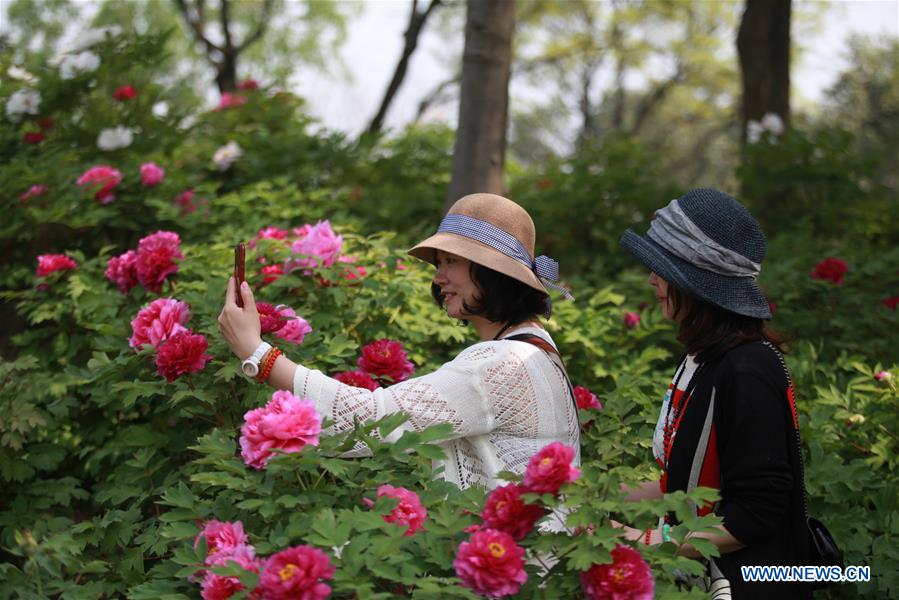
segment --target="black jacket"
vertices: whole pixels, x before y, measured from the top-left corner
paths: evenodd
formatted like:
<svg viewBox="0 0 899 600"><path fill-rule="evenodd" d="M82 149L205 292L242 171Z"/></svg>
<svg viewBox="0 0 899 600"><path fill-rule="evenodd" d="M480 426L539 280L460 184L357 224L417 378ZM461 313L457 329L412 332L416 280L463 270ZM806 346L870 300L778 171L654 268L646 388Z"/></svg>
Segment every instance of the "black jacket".
<svg viewBox="0 0 899 600"><path fill-rule="evenodd" d="M777 353L765 344L756 342L741 345L699 369L690 383L693 391L674 440L668 467L668 491L686 490L695 454L710 403L714 396L713 423L720 470L720 500L713 511L723 519L724 526L747 547L714 559L730 582L734 600L753 598L809 598L810 594L806 585L778 583L751 583L743 581L740 567L746 565L810 565L809 540L803 512L803 491L801 466L795 439L794 422L788 398L788 379Z"/></svg>

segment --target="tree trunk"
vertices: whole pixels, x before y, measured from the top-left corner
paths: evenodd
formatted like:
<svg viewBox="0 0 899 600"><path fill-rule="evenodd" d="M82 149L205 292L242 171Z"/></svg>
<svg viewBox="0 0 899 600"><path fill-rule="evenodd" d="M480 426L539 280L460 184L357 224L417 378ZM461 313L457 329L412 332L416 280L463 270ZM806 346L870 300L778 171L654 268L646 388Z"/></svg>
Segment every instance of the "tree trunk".
<svg viewBox="0 0 899 600"><path fill-rule="evenodd" d="M514 0L467 0L467 12L458 126L452 166L452 175L446 202L447 208L459 198L467 194L477 192L504 193L503 179L508 107L508 88L511 69L512 37L514 26Z"/></svg>
<svg viewBox="0 0 899 600"><path fill-rule="evenodd" d="M384 120L387 112L406 75L409 61L417 46L421 31L426 21L434 9L441 4L442 0L432 0L426 10L420 14L417 9L417 0L412 0L412 4L409 24L404 36L404 49L377 113L370 123L367 133L377 133L382 129Z"/></svg>
<svg viewBox="0 0 899 600"><path fill-rule="evenodd" d="M747 125L750 120L760 121L767 113L776 113L787 127L790 119L789 92L791 0L747 0L737 36L737 47L742 74L742 139L745 143Z"/></svg>

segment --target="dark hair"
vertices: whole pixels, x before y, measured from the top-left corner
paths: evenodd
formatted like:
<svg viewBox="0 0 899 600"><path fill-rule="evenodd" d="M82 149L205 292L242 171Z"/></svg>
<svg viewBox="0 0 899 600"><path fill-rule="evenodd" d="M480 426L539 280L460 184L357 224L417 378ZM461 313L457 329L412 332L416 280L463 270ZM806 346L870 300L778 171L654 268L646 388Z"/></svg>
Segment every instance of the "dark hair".
<svg viewBox="0 0 899 600"><path fill-rule="evenodd" d="M463 308L467 314L484 317L492 322L501 322L513 325L523 322L535 316L546 313L550 302L549 296L524 283L482 265L472 262L469 266L469 274L479 291L473 306L463 302ZM438 306L444 308L444 298L438 285L432 282L431 287L431 294Z"/></svg>
<svg viewBox="0 0 899 600"><path fill-rule="evenodd" d="M696 355L696 361L702 363L720 356L738 345L752 341L768 341L781 351L788 338L770 329L764 319L740 315L697 298L669 283L667 294L673 316L681 317L677 338L684 346L688 354Z"/></svg>

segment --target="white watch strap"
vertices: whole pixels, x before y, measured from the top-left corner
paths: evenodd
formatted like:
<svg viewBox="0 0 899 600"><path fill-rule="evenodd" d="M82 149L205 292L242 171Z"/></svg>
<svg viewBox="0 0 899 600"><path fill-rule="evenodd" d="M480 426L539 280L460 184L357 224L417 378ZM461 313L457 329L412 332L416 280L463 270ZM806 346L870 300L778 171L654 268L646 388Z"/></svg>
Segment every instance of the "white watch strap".
<svg viewBox="0 0 899 600"><path fill-rule="evenodd" d="M268 351L272 349L272 345L264 341L256 348L256 349L251 356L241 363L252 363L258 368L259 364L263 357Z"/></svg>

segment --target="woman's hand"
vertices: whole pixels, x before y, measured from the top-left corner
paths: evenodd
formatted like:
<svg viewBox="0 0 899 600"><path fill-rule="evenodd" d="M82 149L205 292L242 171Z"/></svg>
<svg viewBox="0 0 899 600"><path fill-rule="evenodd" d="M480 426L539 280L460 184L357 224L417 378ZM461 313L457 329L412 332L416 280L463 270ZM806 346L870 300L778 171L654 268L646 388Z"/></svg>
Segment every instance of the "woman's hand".
<svg viewBox="0 0 899 600"><path fill-rule="evenodd" d="M239 291L244 304L243 308L236 305L236 280L232 277L229 279L224 306L218 318L219 328L226 342L232 351L240 360L244 360L250 356L262 342L260 321L251 289L248 283L244 282Z"/></svg>
<svg viewBox="0 0 899 600"><path fill-rule="evenodd" d="M614 520L611 520L612 527L621 531L620 535L625 539L632 541L641 541L645 543L646 534L645 530L639 530L621 523ZM650 545L660 543L658 529L653 529L650 533Z"/></svg>

